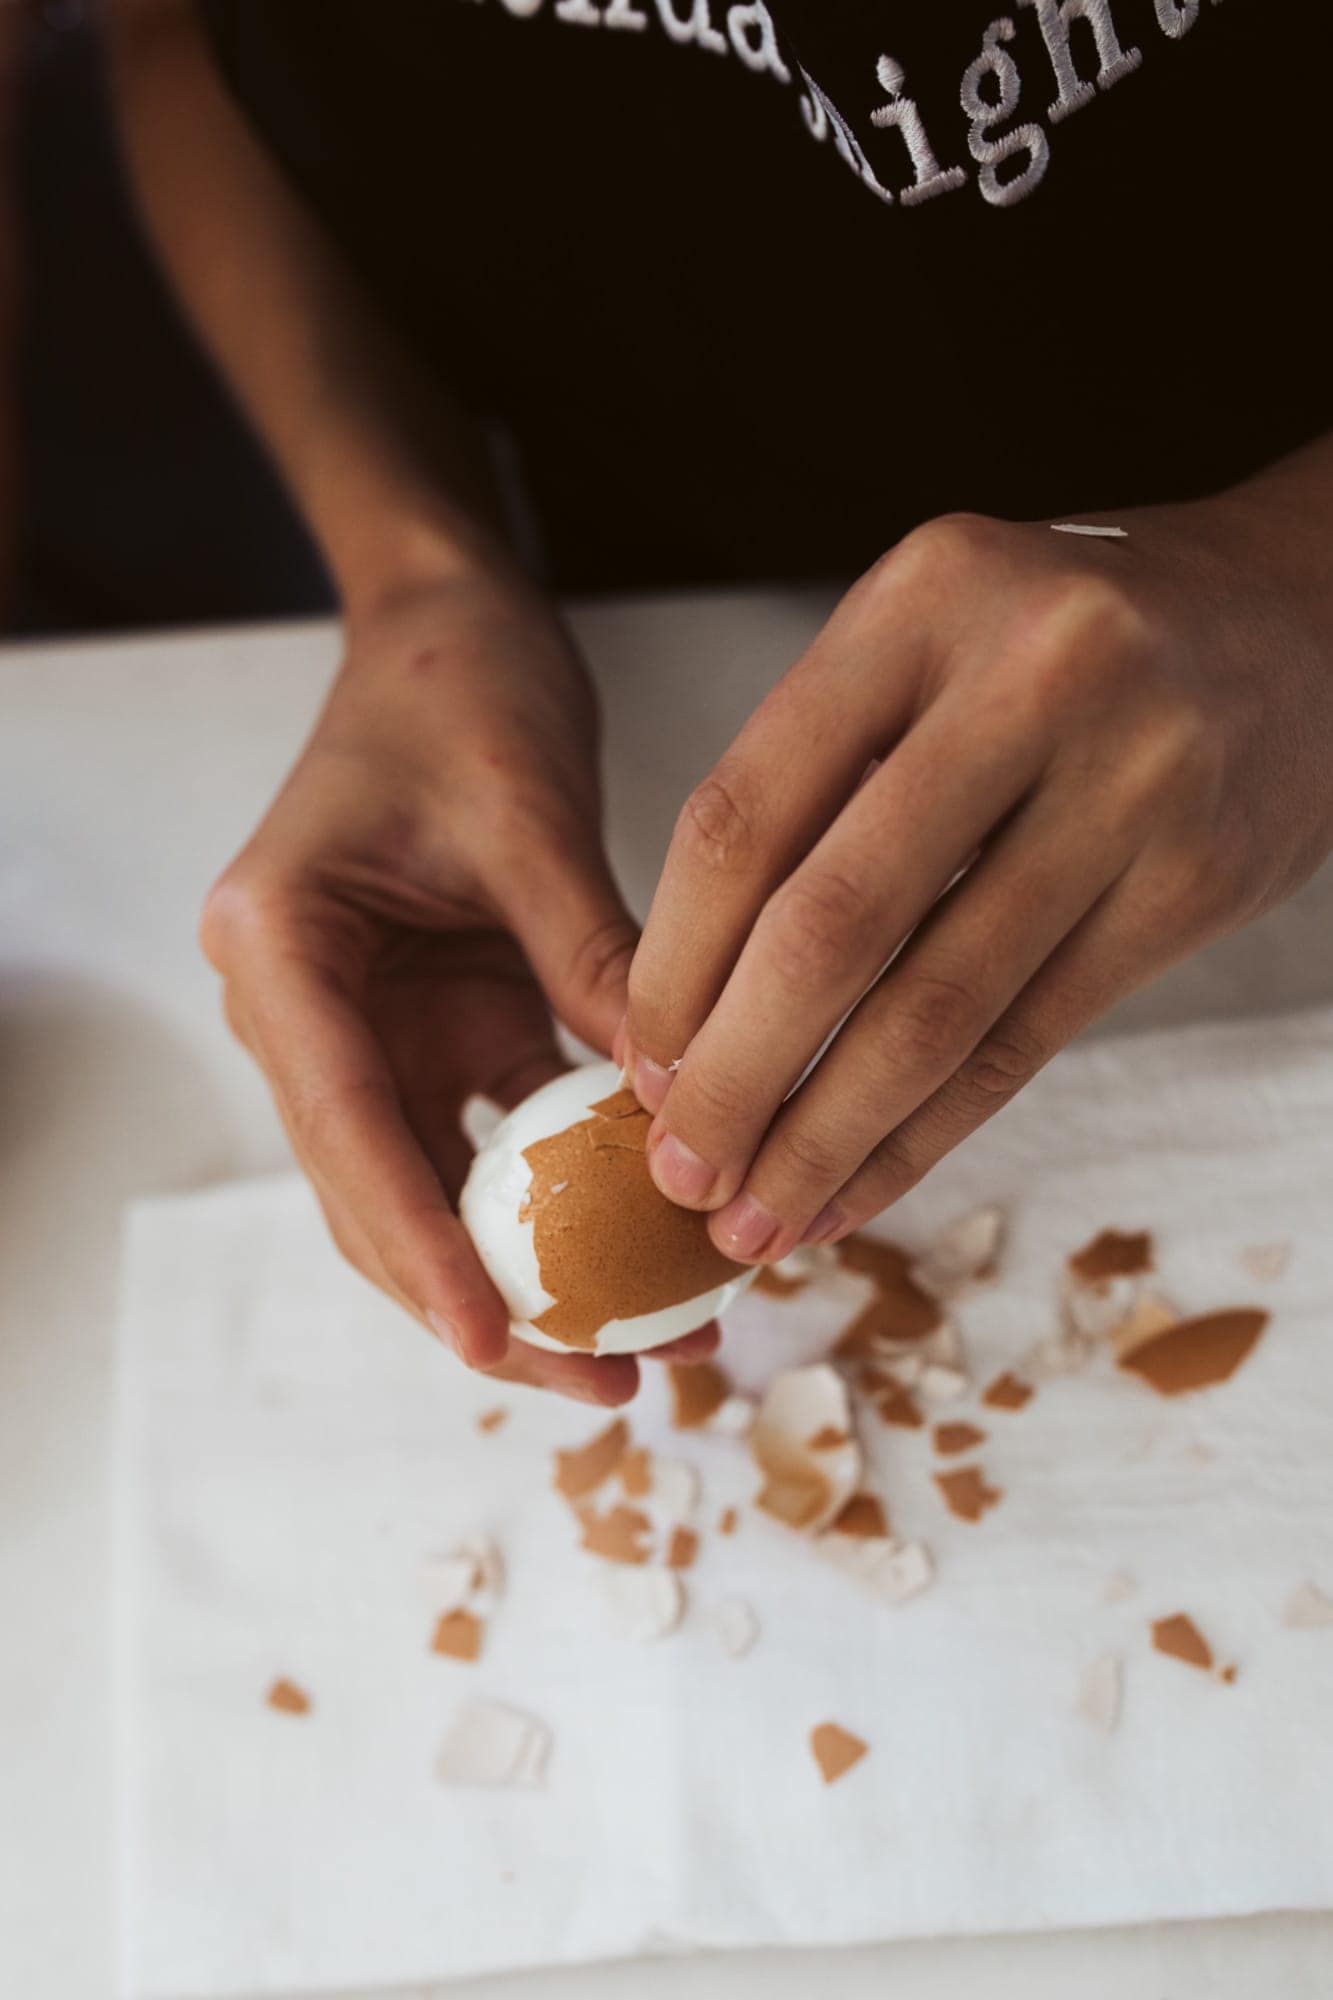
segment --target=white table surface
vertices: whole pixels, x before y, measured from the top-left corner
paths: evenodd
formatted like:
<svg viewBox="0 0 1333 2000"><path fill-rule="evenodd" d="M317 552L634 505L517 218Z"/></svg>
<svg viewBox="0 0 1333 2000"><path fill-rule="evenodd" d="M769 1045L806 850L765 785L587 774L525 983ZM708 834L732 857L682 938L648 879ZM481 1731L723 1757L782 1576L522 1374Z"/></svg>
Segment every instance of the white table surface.
<svg viewBox="0 0 1333 2000"><path fill-rule="evenodd" d="M304 626L0 651L0 1995L5 2000L109 2000L113 1992L115 1774L111 1730L113 1627L109 1519L109 1437L118 1215L128 1197L276 1167L285 1143L260 1084L221 1027L213 978L194 947L195 914L208 883L255 819L306 732L338 652L332 627ZM841 2000L892 1993L895 2000L1124 2000L1251 2000L1264 1987L1293 2000L1324 2000L1333 1988L1333 1916L1276 1916L1230 1923L641 1963L469 1983L448 1991L500 2000L652 2000L683 1994L787 2000L833 1978ZM764 689L801 649L827 607L818 596L767 594L597 606L574 616L606 698L612 851L633 904L644 908L676 807ZM1297 899L1244 934L1216 946L1119 1010L1112 1025L1126 1027L1302 1005L1333 998L1333 870L1327 869Z"/></svg>

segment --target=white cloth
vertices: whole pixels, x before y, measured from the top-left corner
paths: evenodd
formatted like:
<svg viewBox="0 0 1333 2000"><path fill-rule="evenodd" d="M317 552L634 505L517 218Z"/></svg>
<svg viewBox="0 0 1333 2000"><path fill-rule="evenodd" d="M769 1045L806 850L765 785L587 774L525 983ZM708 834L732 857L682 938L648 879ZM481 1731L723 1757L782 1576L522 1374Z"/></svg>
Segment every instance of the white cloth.
<svg viewBox="0 0 1333 2000"><path fill-rule="evenodd" d="M682 1630L648 1647L607 1636L591 1559L549 1485L549 1451L590 1435L597 1413L467 1376L334 1259L305 1188L287 1179L142 1204L131 1216L121 1337L127 1990L166 1999L399 1984L682 1945L841 1942L926 1933L1101 1924L1333 1904L1333 1632L1284 1629L1282 1604L1307 1577L1333 1589L1333 1015L1087 1044L1068 1054L901 1206L890 1233L913 1245L978 1201L1003 1201L1013 1224L1001 1282L968 1298L959 1313L978 1387L1051 1326L1061 1260L1100 1226L1154 1229L1163 1291L1190 1310L1253 1301L1272 1306L1272 1327L1232 1384L1171 1403L1106 1364L1044 1387L1022 1414L982 1413L985 1468L1006 1498L975 1528L949 1518L932 1486L925 1437L868 1423L895 1528L931 1544L940 1575L923 1597L890 1611L759 1515L726 1540L710 1532L718 1509L752 1490L744 1447L669 1431L659 1376L632 1414L638 1436L704 1469L704 1541ZM543 1718L554 1737L545 1791L444 1791L431 1769L455 1706L483 1694ZM480 1530L502 1546L510 1581L476 1665L435 1657L423 1559ZM749 1383L823 1338L815 1308L749 1296L732 1315L727 1353ZM1186 1610L1240 1678L1229 1687L1151 1651L1148 1620ZM1105 1741L1074 1710L1081 1670L1105 1650L1125 1658L1124 1719ZM864 1736L871 1754L834 1788L820 1786L806 1738L827 1718ZM738 1594L756 1607L762 1635L744 1660L724 1657L707 1608ZM1257 1283L1235 1261L1248 1244L1293 1242L1283 1276ZM262 1696L278 1674L311 1692L308 1718L272 1714ZM1138 1584L1129 1602L1102 1601L1114 1571ZM474 1416L503 1402L509 1422L483 1436Z"/></svg>

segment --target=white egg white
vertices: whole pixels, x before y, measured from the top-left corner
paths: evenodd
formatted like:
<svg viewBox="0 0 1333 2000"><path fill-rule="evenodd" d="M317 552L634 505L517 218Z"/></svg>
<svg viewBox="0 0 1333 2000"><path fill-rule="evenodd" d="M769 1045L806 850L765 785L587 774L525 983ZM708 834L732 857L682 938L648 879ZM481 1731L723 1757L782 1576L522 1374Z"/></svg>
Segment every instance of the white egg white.
<svg viewBox="0 0 1333 2000"><path fill-rule="evenodd" d="M583 1120L594 1105L615 1093L622 1083L616 1064L604 1062L570 1070L533 1093L499 1123L475 1156L460 1198L459 1212L485 1268L508 1305L513 1333L531 1344L555 1352L570 1352L566 1345L538 1329L533 1321L556 1302L541 1284L531 1219L521 1220L520 1211L531 1182L531 1170L523 1155L526 1148ZM598 1333L595 1351L599 1355L646 1351L692 1332L718 1315L751 1281L755 1273L751 1269L682 1303L651 1313L607 1322Z"/></svg>

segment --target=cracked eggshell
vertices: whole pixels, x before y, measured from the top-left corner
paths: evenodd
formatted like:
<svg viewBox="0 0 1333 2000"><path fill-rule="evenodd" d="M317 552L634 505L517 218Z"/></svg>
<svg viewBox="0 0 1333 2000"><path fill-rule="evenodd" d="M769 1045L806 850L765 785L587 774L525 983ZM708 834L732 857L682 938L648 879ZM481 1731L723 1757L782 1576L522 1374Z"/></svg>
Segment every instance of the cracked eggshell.
<svg viewBox="0 0 1333 2000"><path fill-rule="evenodd" d="M813 1534L829 1524L853 1496L862 1480L862 1453L852 1428L847 1387L837 1371L825 1363L778 1374L762 1400L749 1441L752 1454L765 1480L755 1504L788 1526ZM842 1439L831 1447L812 1443L824 1432Z"/></svg>
<svg viewBox="0 0 1333 2000"><path fill-rule="evenodd" d="M570 1352L571 1344L541 1330L534 1322L558 1303L543 1286L531 1215L522 1215L534 1175L524 1151L588 1119L595 1106L616 1095L623 1083L616 1064L604 1061L566 1072L538 1090L507 1114L477 1151L460 1199L459 1213L485 1268L505 1300L514 1334L528 1343L555 1352ZM752 1267L681 1302L632 1317L609 1319L597 1330L594 1343L582 1350L602 1355L646 1351L693 1332L717 1316L755 1277Z"/></svg>

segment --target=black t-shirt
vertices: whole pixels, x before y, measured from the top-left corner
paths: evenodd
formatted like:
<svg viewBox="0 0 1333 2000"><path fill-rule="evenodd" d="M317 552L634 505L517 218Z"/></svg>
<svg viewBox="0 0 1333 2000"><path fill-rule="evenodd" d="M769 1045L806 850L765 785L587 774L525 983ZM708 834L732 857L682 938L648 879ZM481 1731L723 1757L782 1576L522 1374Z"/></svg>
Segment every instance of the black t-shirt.
<svg viewBox="0 0 1333 2000"><path fill-rule="evenodd" d="M853 573L921 518L962 507L1025 518L1213 492L1333 424L1328 298L1333 9L1328 0L1009 0L782 0L205 0L224 70L250 113L422 355L479 413L508 430L541 520L554 581L573 589Z"/></svg>

